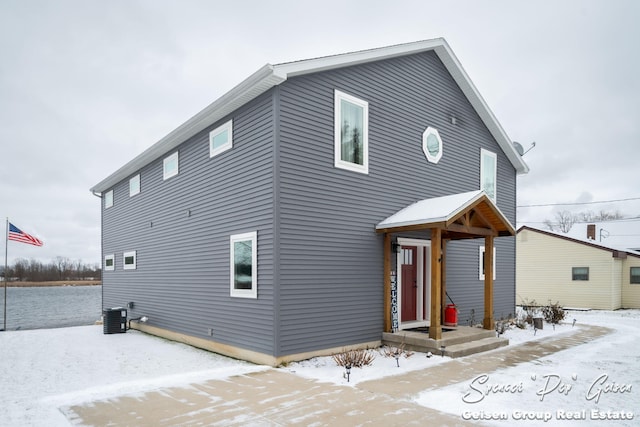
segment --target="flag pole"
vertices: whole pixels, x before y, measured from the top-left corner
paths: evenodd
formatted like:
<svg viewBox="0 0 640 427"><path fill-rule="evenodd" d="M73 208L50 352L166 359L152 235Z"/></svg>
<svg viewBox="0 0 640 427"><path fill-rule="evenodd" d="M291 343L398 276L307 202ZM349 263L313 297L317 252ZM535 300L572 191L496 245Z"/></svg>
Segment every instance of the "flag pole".
<svg viewBox="0 0 640 427"><path fill-rule="evenodd" d="M7 307L7 278L8 256L8 239L9 221L7 216L6 220L5 235L5 266L3 274L4 282L4 300L3 307L4 311L3 318L3 327L0 331L6 331Z"/></svg>

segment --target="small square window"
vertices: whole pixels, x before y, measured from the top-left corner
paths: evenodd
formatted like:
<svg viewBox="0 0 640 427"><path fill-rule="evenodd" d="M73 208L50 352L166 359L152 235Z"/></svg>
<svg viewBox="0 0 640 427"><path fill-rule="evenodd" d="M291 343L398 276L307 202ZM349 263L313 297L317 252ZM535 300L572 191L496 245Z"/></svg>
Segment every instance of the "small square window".
<svg viewBox="0 0 640 427"><path fill-rule="evenodd" d="M362 173L368 174L368 103L362 100L342 92L335 90L334 121L334 130L335 134L334 149L334 163L335 167Z"/></svg>
<svg viewBox="0 0 640 427"><path fill-rule="evenodd" d="M130 197L131 197L140 193L140 174L138 174L130 179L129 182L129 189Z"/></svg>
<svg viewBox="0 0 640 427"><path fill-rule="evenodd" d="M572 270L572 280L575 281L588 281L589 279L589 267L573 267Z"/></svg>
<svg viewBox="0 0 640 427"><path fill-rule="evenodd" d="M497 158L496 154L485 149L481 149L480 181L480 189L484 190L491 199L495 202L497 201Z"/></svg>
<svg viewBox="0 0 640 427"><path fill-rule="evenodd" d="M113 194L113 190L108 190L104 195L104 208L106 209L112 207L114 203Z"/></svg>
<svg viewBox="0 0 640 427"><path fill-rule="evenodd" d="M126 252L123 254L123 258L124 270L135 270L136 268L137 260L136 251L129 251L131 252Z"/></svg>
<svg viewBox="0 0 640 427"><path fill-rule="evenodd" d="M179 169L179 160L178 151L163 159L163 180L166 180L174 176L178 175Z"/></svg>
<svg viewBox="0 0 640 427"><path fill-rule="evenodd" d="M438 163L443 153L443 145L439 133L436 129L431 127L427 127L423 134L422 141L422 148L425 155L428 161L432 163Z"/></svg>
<svg viewBox="0 0 640 427"><path fill-rule="evenodd" d="M485 253L485 246L479 246L479 280L485 280L485 261L484 257ZM496 246L493 249L493 272L492 276L494 281L496 278Z"/></svg>
<svg viewBox="0 0 640 427"><path fill-rule="evenodd" d="M257 298L257 231L248 233L235 235L230 236L230 295L233 297L250 298Z"/></svg>
<svg viewBox="0 0 640 427"><path fill-rule="evenodd" d="M105 271L111 271L115 270L115 258L114 254L110 254L105 256L105 260L104 267Z"/></svg>
<svg viewBox="0 0 640 427"><path fill-rule="evenodd" d="M210 157L213 157L219 154L232 148L233 142L233 124L232 120L230 120L217 128L209 133L209 139Z"/></svg>
<svg viewBox="0 0 640 427"><path fill-rule="evenodd" d="M640 284L640 267L630 267L630 283L633 284Z"/></svg>

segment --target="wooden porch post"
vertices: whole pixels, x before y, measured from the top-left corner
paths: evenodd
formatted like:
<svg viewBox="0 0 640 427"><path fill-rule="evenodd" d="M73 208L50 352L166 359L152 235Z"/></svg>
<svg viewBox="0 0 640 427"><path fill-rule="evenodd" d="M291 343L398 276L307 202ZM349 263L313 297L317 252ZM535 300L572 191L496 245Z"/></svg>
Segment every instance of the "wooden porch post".
<svg viewBox="0 0 640 427"><path fill-rule="evenodd" d="M383 313L384 325L384 332L391 332L391 237L390 233L384 233L383 265L383 299L384 297L383 305L384 315Z"/></svg>
<svg viewBox="0 0 640 427"><path fill-rule="evenodd" d="M442 274L442 230L438 228L431 229L431 304L430 317L429 336L431 339L438 340L442 338L441 313L441 306L442 284L441 280Z"/></svg>
<svg viewBox="0 0 640 427"><path fill-rule="evenodd" d="M493 310L493 258L494 236L486 236L485 239L484 268L485 273L484 282L484 314L483 325L484 329L491 330L494 328Z"/></svg>

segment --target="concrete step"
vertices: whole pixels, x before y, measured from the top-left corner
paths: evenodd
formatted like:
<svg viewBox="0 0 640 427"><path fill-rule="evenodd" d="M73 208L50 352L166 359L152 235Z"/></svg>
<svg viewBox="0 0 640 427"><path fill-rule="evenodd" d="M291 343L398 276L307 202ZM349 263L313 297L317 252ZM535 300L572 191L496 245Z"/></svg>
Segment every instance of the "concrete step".
<svg viewBox="0 0 640 427"><path fill-rule="evenodd" d="M502 338L497 338L494 331L475 328L463 327L456 330L450 330L442 334L442 339L438 340L434 340L428 337L428 334L411 331L400 331L393 333L382 333L382 344L398 347L402 346L407 350L425 352L432 352L433 354L440 355L444 346L445 355L452 357L461 357L490 350L508 345L508 339Z"/></svg>

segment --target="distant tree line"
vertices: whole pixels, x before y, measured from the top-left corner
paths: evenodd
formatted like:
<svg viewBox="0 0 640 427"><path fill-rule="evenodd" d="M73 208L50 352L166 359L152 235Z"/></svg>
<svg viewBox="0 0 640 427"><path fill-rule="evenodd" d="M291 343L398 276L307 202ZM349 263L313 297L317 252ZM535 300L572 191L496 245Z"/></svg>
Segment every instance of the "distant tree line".
<svg viewBox="0 0 640 427"><path fill-rule="evenodd" d="M580 222L582 223L608 221L625 218L619 211L609 212L602 210L596 213L589 211L574 213L564 210L566 211L556 212L554 220L545 219L544 223L547 228L552 231L559 231L564 233L568 233L574 224Z"/></svg>
<svg viewBox="0 0 640 427"><path fill-rule="evenodd" d="M58 256L46 264L36 259L29 259L19 258L11 265L7 266L6 276L8 281L23 281L36 282L53 281L76 280L89 280L94 279L98 281L101 277L100 263L89 264L85 263L81 260L72 260L68 258ZM0 276L4 276L4 265L0 269Z"/></svg>

